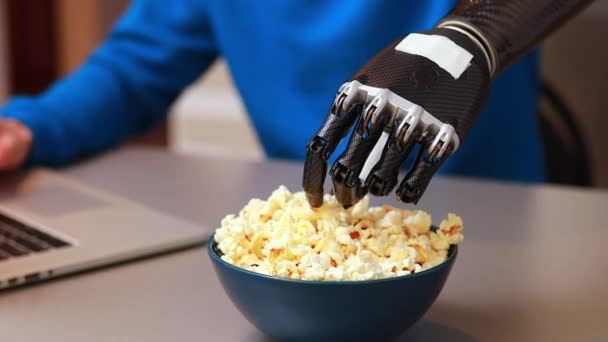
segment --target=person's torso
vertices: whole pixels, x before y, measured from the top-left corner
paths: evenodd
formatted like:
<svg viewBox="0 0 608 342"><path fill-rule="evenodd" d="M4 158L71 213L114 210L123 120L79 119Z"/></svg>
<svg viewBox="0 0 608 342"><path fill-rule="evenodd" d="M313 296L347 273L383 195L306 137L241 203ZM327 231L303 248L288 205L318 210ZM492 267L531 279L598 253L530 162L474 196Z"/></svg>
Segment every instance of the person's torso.
<svg viewBox="0 0 608 342"><path fill-rule="evenodd" d="M339 86L388 43L411 32L429 29L453 7L455 0L415 1L336 0L332 1L209 1L208 13L219 53L225 58L266 153L271 158L304 159L305 147L324 119ZM442 172L515 180L532 181L542 180L542 155L536 123L536 102L538 78L537 56L533 54L521 60L497 79L486 108L460 148L444 167Z"/></svg>

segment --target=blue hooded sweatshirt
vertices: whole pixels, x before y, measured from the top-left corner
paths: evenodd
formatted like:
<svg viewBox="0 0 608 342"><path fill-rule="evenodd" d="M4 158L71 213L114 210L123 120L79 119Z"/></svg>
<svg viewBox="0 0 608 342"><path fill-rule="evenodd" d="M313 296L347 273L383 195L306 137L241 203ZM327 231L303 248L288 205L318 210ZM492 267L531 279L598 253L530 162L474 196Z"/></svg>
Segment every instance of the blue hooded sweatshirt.
<svg viewBox="0 0 608 342"><path fill-rule="evenodd" d="M134 0L107 37L80 68L38 96L16 96L0 109L1 115L18 119L30 127L34 134L34 143L28 165L58 165L106 149L150 128L164 119L170 105L185 87L197 79L219 55L225 59L268 158L304 159L306 144L322 122L339 86L388 43L411 32L429 29L455 5L455 0L420 1L416 0L381 1L373 0L268 0L262 1L240 0ZM531 182L544 180L542 147L537 125L536 108L539 79L538 53L534 52L521 59L495 80L490 98L482 114L459 149L439 172L471 176Z"/></svg>

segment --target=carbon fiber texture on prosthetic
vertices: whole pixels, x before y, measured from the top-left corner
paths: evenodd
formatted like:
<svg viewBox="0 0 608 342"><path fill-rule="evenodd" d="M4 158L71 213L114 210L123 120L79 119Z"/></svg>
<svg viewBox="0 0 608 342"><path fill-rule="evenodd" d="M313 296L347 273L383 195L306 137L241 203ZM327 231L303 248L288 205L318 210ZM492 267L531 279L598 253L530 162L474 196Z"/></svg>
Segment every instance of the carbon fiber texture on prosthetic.
<svg viewBox="0 0 608 342"><path fill-rule="evenodd" d="M367 179L367 185L370 193L376 196L387 196L394 188L398 182L398 178L401 167L405 162L407 158L414 146L416 140L412 139L404 146L399 146L394 134L390 138L380 159L376 165L375 165Z"/></svg>
<svg viewBox="0 0 608 342"><path fill-rule="evenodd" d="M365 186L360 181L359 176L364 165L371 152L381 135L388 121L389 117L387 113L379 115L374 124L367 128L367 132L364 132L364 120L361 118L354 129L348 144L345 150L336 161L331 170L333 180L335 195L341 203L347 206L355 204L365 193Z"/></svg>
<svg viewBox="0 0 608 342"><path fill-rule="evenodd" d="M474 25L485 35L496 50L498 62L497 73L503 70L533 47L550 33L576 14L593 1L591 0L461 0L454 10L446 19L459 19L464 20Z"/></svg>
<svg viewBox="0 0 608 342"><path fill-rule="evenodd" d="M462 139L480 113L489 93L490 78L487 63L479 47L472 42L470 38L458 32L448 29L436 29L420 33L446 36L457 44L474 55L471 64L457 80L438 65L425 57L397 51L395 47L402 39L396 40L379 53L351 78L369 86L389 89L396 94L420 106L441 121L453 125L458 136Z"/></svg>
<svg viewBox="0 0 608 342"><path fill-rule="evenodd" d="M323 186L327 171L327 160L341 141L349 131L354 122L359 116L362 105L354 105L345 112L339 107L334 114L331 110L328 114L320 129L311 140L307 146L307 152L303 171L302 184L310 204L317 208L322 204L324 191Z"/></svg>
<svg viewBox="0 0 608 342"><path fill-rule="evenodd" d="M346 111L339 109L335 115L330 111L327 116L316 135L316 137L322 138L327 144L324 157L327 159L337 146L350 130L360 114L363 105L354 105Z"/></svg>
<svg viewBox="0 0 608 342"><path fill-rule="evenodd" d="M403 202L417 204L419 200L430 183L432 178L447 159L451 153L446 153L441 159L430 163L426 157L425 151L430 144L430 138L424 145L417 156L416 161L397 189L397 197Z"/></svg>
<svg viewBox="0 0 608 342"><path fill-rule="evenodd" d="M327 170L327 161L323 157L321 152L313 151L309 148L307 151L307 156L305 160L302 182L303 189L304 189L307 196L307 199L313 207L318 207L322 205L323 201L324 188L323 188Z"/></svg>
<svg viewBox="0 0 608 342"><path fill-rule="evenodd" d="M352 181L358 180L358 177L369 154L377 142L387 121L387 116L379 121L369 130L369 134L363 134L360 130L364 120L359 120L357 126L353 132L346 148L337 160L336 165L341 165L353 173L353 177L349 181L347 185L352 186ZM332 175L336 170L332 170Z"/></svg>

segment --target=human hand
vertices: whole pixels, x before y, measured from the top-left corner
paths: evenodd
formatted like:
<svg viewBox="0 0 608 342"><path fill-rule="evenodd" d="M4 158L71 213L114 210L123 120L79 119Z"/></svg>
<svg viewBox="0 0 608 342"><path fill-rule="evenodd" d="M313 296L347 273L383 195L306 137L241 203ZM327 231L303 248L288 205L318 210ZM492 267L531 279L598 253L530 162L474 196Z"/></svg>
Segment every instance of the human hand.
<svg viewBox="0 0 608 342"><path fill-rule="evenodd" d="M20 167L26 159L30 151L33 139L31 130L17 120L4 118L0 118L0 171L11 171Z"/></svg>

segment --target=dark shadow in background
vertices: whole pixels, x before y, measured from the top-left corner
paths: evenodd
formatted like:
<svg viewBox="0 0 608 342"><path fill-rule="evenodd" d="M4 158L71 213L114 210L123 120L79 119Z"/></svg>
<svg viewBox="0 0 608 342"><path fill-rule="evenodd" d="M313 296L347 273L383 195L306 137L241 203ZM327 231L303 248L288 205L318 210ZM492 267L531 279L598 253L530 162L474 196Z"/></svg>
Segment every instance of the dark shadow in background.
<svg viewBox="0 0 608 342"><path fill-rule="evenodd" d="M9 55L10 90L14 94L36 94L46 89L57 76L56 64L57 52L55 38L55 11L54 0L15 0L6 2L7 10L8 47Z"/></svg>
<svg viewBox="0 0 608 342"><path fill-rule="evenodd" d="M480 340L454 328L448 327L438 323L433 322L429 320L421 320L412 327L403 335L394 341L397 342L424 342L431 341L454 342L476 342ZM255 330L240 341L245 342L274 342L276 341Z"/></svg>
<svg viewBox="0 0 608 342"><path fill-rule="evenodd" d="M420 341L435 341L458 342L473 342L480 341L479 339L469 335L457 329L450 327L428 320L422 320L417 323L402 336L395 341L401 342Z"/></svg>
<svg viewBox="0 0 608 342"><path fill-rule="evenodd" d="M547 182L554 183L588 187L592 185L593 173L592 175L593 166L590 159L586 140L574 113L563 97L552 84L544 80L541 87L541 92L538 117L542 136L545 156Z"/></svg>

